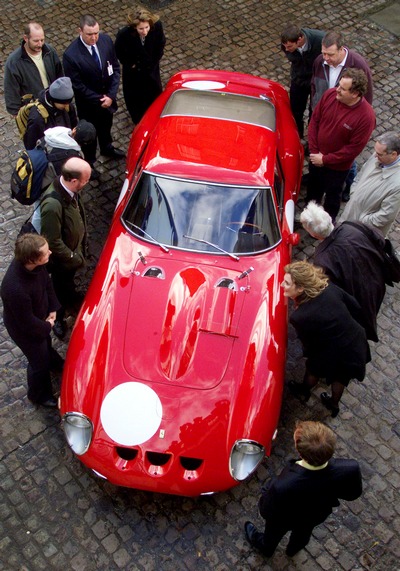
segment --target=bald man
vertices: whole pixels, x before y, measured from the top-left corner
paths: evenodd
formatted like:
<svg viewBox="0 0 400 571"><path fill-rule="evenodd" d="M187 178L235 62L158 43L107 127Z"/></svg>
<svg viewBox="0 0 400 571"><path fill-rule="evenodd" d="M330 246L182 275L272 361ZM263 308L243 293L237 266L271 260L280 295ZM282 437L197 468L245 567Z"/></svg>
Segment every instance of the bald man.
<svg viewBox="0 0 400 571"><path fill-rule="evenodd" d="M41 232L46 238L52 252L49 264L49 268L57 297L62 305L62 309L57 312L57 317L53 330L56 336L62 339L65 335L67 328L65 318L66 309L75 312L79 309L83 299L83 294L75 289L75 274L85 263L86 219L83 204L80 199L80 192L89 181L91 174L91 166L84 160L76 156L67 160L61 170L61 176L54 181L44 193L40 204Z"/></svg>
<svg viewBox="0 0 400 571"><path fill-rule="evenodd" d="M42 26L36 22L31 22L26 25L24 32L23 40L19 48L12 52L5 63L4 74L4 96L8 113L15 117L23 104L28 102L30 98L36 99L41 91L48 88L55 80L63 75L62 65L54 48L45 43L45 35Z"/></svg>

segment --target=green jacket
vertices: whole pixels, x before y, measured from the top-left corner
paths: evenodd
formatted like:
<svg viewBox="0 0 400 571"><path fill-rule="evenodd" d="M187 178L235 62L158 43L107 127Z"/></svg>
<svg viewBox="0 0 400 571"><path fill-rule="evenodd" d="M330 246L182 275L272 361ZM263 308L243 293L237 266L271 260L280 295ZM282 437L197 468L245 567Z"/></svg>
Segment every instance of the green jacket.
<svg viewBox="0 0 400 571"><path fill-rule="evenodd" d="M61 269L70 270L76 270L85 264L86 220L84 208L78 193L75 199L71 198L62 186L57 178L42 195L40 206L41 222L41 232L47 239L51 252L50 265L56 266Z"/></svg>

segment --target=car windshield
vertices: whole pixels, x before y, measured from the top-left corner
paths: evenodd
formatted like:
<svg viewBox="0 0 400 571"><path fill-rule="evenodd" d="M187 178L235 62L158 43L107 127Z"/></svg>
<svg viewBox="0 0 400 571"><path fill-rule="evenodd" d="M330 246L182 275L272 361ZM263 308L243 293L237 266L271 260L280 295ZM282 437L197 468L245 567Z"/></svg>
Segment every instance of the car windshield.
<svg viewBox="0 0 400 571"><path fill-rule="evenodd" d="M129 201L122 215L122 220L128 230L143 239L167 246L196 251L206 251L215 253L246 254L263 251L276 245L281 238L272 193L269 187L249 187L213 184L205 182L198 182L153 175L143 172Z"/></svg>

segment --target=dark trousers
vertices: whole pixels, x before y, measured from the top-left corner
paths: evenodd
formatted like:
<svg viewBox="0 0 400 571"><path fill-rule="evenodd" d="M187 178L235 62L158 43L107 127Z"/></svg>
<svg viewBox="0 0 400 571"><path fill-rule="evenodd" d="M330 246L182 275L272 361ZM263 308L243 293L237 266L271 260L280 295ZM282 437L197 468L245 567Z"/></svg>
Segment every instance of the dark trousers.
<svg viewBox="0 0 400 571"><path fill-rule="evenodd" d="M13 338L14 341L24 354L28 361L27 373L28 395L29 400L35 403L41 403L53 397L50 370L62 370L63 359L52 346L50 334L46 338L41 340L31 339Z"/></svg>
<svg viewBox="0 0 400 571"><path fill-rule="evenodd" d="M254 545L267 557L271 557L274 553L278 545L286 533L290 531L290 527L286 525L280 525L274 522L266 522L264 533L258 531L254 538ZM288 555L293 555L305 547L309 542L314 526L306 525L302 525L292 529L286 551Z"/></svg>
<svg viewBox="0 0 400 571"><path fill-rule="evenodd" d="M292 83L290 87L290 104L293 116L295 120L299 134L300 138L304 138L304 114L307 107L307 103L310 97L311 93L311 86L299 86ZM311 116L311 107L309 107L309 120Z"/></svg>
<svg viewBox="0 0 400 571"><path fill-rule="evenodd" d="M150 106L162 92L161 79L157 80L147 74L133 71L128 73L124 67L123 78L123 92L126 106L134 124L138 124L144 114Z"/></svg>
<svg viewBox="0 0 400 571"><path fill-rule="evenodd" d="M341 195L343 186L349 171L348 170L342 171L335 170L325 167L317 167L310 163L309 166L309 173L306 203L313 200L321 205L325 193L324 208L330 215L334 222L340 209Z"/></svg>
<svg viewBox="0 0 400 571"><path fill-rule="evenodd" d="M96 159L97 139L100 149L100 153L105 152L112 147L112 140L111 131L113 120L113 114L107 109L95 106L84 106L80 105L78 108L79 119L84 119L93 124L96 130L97 138L93 143L87 144L82 149L84 153L85 159L90 165L93 165Z"/></svg>
<svg viewBox="0 0 400 571"><path fill-rule="evenodd" d="M62 306L62 308L57 311L57 320L63 320L65 313L65 309L70 309L74 311L78 311L84 295L77 291L74 279L75 278L76 270L65 270L52 266L51 271L51 277L57 298Z"/></svg>

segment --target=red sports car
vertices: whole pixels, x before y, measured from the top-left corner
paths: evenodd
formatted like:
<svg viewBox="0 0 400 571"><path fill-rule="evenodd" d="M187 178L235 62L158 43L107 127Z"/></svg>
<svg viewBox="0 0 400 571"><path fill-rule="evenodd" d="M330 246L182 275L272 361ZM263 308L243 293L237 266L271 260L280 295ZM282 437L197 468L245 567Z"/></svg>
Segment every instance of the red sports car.
<svg viewBox="0 0 400 571"><path fill-rule="evenodd" d="M287 332L287 306L280 287L284 265L290 261L291 249L298 236L293 233L294 209L301 181L303 153L285 89L277 83L249 75L220 71L185 71L174 75L133 133L129 150L128 173L96 271L74 328L68 350L62 385L61 410L67 443L85 465L114 484L157 492L192 496L223 491L246 479L270 452L278 424L283 389Z"/></svg>

